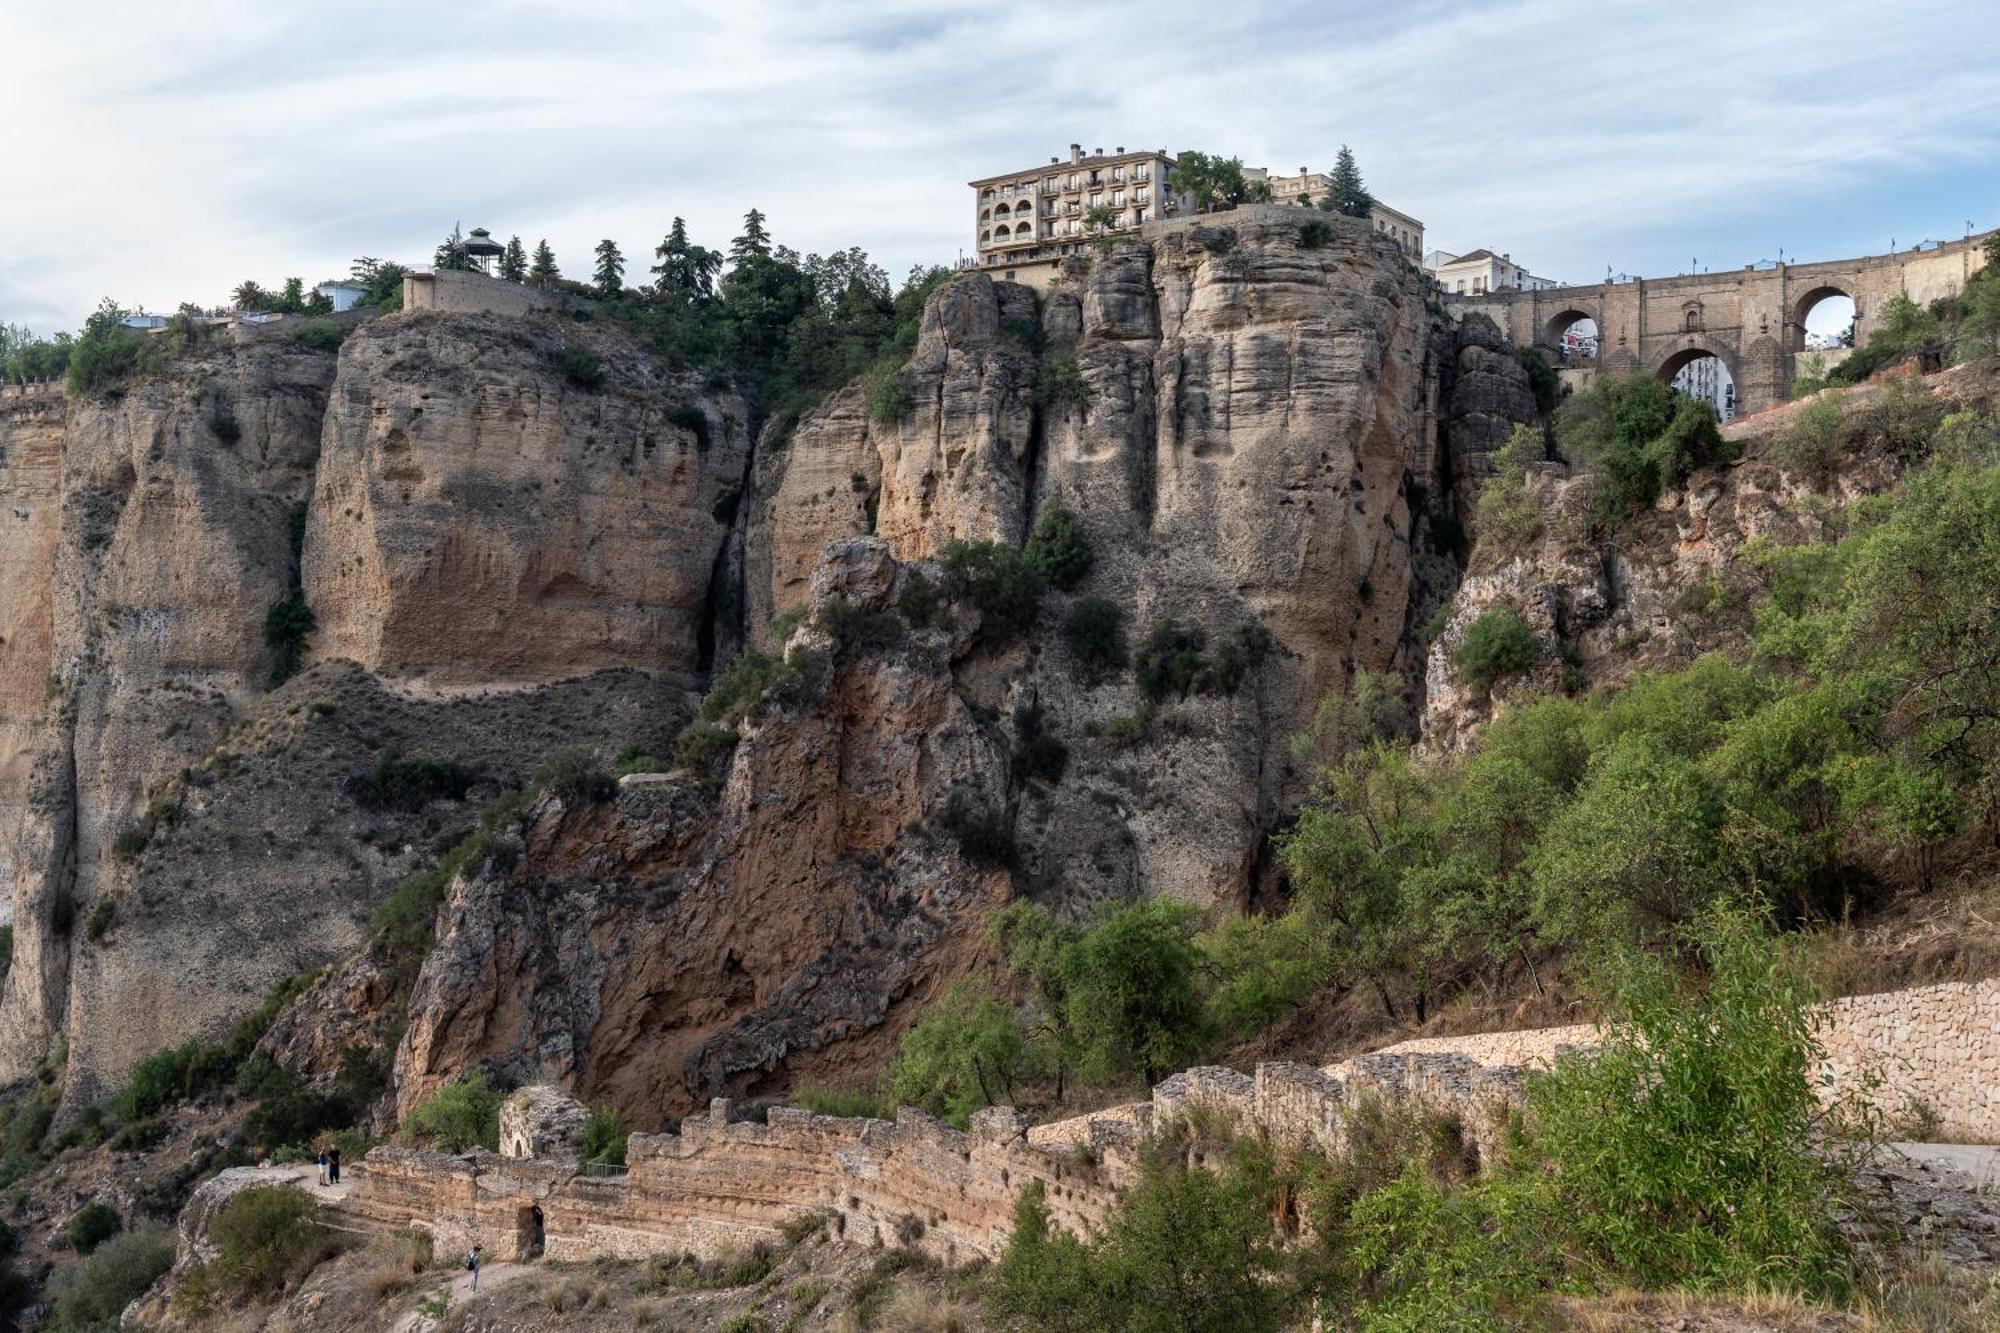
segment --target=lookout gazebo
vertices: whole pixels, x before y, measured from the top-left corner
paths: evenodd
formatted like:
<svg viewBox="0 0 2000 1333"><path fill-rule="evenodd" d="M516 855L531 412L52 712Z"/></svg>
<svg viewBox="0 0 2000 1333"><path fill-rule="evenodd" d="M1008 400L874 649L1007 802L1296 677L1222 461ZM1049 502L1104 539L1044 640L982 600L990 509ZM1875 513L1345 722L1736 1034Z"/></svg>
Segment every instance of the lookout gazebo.
<svg viewBox="0 0 2000 1333"><path fill-rule="evenodd" d="M463 245L464 253L481 272L491 275L499 258L504 254L504 246L493 238L488 230L482 227L475 227L469 233Z"/></svg>

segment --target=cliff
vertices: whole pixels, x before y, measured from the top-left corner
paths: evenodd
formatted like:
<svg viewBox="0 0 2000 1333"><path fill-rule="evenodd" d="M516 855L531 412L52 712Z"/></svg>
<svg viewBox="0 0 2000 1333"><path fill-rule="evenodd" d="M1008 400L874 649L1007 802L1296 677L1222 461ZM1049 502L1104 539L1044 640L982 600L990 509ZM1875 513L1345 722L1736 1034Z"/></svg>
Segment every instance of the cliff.
<svg viewBox="0 0 2000 1333"><path fill-rule="evenodd" d="M1156 228L1074 263L1048 295L968 274L934 293L901 380L909 410L873 414L859 385L754 443L744 401L662 361L613 323L421 310L366 322L333 354L278 337L211 351L106 395L0 403L0 578L7 592L0 672L10 744L0 770L0 871L11 883L16 945L0 1006L0 1077L21 1078L66 1044L68 1105L102 1098L148 1053L193 1037L214 1040L285 978L339 964L282 1022L273 1041L311 1070L400 1030L395 980L362 953L373 905L472 828L478 807L568 747L664 754L740 638L776 650L780 612L813 612L790 636L796 666L711 782L653 778L604 805L549 796L528 812L518 861L486 857L452 884L395 1059L401 1104L470 1066L522 1079L547 1071L651 1118L879 1061L909 1005L976 963L990 906L1027 891L1070 913L1154 893L1238 904L1265 886L1268 840L1301 794L1285 741L1358 668L1413 670L1419 625L1457 580L1450 520L1498 439L1532 411L1524 374L1486 326L1451 321L1398 250L1361 227L1253 209ZM1081 586L1047 596L1027 631L1000 642L963 598L927 624L902 612L905 590L948 581L935 560L958 538L1016 546L1054 505L1076 514L1094 555ZM1086 596L1115 606L1127 662L1169 621L1237 659L1222 685L1149 700L1128 668L1081 662L1064 626ZM298 676L270 687L286 642L273 607L311 610Z"/></svg>

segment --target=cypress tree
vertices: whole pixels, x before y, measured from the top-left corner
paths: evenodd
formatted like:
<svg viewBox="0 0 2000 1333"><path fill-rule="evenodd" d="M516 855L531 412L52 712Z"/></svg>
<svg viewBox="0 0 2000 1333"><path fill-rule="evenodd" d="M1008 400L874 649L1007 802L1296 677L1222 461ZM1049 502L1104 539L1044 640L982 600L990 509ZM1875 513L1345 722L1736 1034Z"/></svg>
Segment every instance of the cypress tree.
<svg viewBox="0 0 2000 1333"><path fill-rule="evenodd" d="M501 259L500 276L508 281L521 282L527 277L527 257L520 238L516 235L510 238Z"/></svg>
<svg viewBox="0 0 2000 1333"><path fill-rule="evenodd" d="M1352 217L1367 218L1375 201L1365 186L1353 154L1347 145L1341 145L1331 179L1331 186L1327 198L1319 205L1322 209Z"/></svg>
<svg viewBox="0 0 2000 1333"><path fill-rule="evenodd" d="M729 255L731 266L741 265L753 257L762 258L769 257L771 252L770 237L765 225L765 215L753 207L745 216L743 234L733 241Z"/></svg>
<svg viewBox="0 0 2000 1333"><path fill-rule="evenodd" d="M595 248L597 262L592 282L600 295L607 299L617 297L623 290L624 259L615 242L609 237L600 241Z"/></svg>
<svg viewBox="0 0 2000 1333"><path fill-rule="evenodd" d="M539 240L528 275L530 282L542 283L557 279L561 276L554 254L546 239Z"/></svg>
<svg viewBox="0 0 2000 1333"><path fill-rule="evenodd" d="M661 261L650 269L656 276L656 289L661 295L677 299L685 304L707 299L713 295L714 279L722 264L722 255L689 241L684 219L676 216L668 235L656 249L656 257Z"/></svg>

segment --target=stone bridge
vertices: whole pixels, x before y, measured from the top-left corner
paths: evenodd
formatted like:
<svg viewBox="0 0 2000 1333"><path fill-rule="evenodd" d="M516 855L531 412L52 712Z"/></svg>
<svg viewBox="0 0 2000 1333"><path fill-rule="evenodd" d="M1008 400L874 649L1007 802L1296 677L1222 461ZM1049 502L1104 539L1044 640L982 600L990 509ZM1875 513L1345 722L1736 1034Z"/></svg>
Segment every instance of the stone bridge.
<svg viewBox="0 0 2000 1333"><path fill-rule="evenodd" d="M1959 294L1984 261L1985 233L1930 248L1851 259L1805 263L1531 291L1509 289L1482 296L1452 296L1447 299L1454 312L1488 314L1517 347L1538 346L1555 353L1564 330L1583 317L1595 321L1600 336L1597 358L1571 364L1617 374L1643 370L1668 381L1692 361L1709 354L1723 361L1736 385L1738 413L1756 412L1788 399L1799 352L1804 352L1806 314L1824 298L1843 294L1855 302L1857 345L1867 341L1888 299L1901 293L1920 304Z"/></svg>

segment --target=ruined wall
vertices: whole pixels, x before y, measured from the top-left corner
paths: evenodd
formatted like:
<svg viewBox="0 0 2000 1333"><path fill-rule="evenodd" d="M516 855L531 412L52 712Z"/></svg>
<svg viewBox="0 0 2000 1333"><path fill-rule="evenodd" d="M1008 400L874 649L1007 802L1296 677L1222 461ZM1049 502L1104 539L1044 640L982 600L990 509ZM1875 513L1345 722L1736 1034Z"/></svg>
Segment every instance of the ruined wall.
<svg viewBox="0 0 2000 1333"><path fill-rule="evenodd" d="M524 285L472 272L443 270L434 272L419 271L406 274L403 280L403 309L408 310L436 310L460 313L481 313L521 316L536 310L552 308L560 304L553 296Z"/></svg>
<svg viewBox="0 0 2000 1333"><path fill-rule="evenodd" d="M2000 978L1958 982L1838 999L1825 1004L1819 1035L1828 1055L1823 1069L1836 1092L1859 1087L1865 1077L1879 1076L1882 1082L1871 1101L1888 1115L1904 1118L1919 1105L1936 1115L1941 1132L1982 1142L2000 1141ZM1545 1065L1560 1049L1594 1046L1600 1030L1590 1024L1560 1027L1408 1041L1387 1048L1380 1056L1458 1055L1484 1067Z"/></svg>

